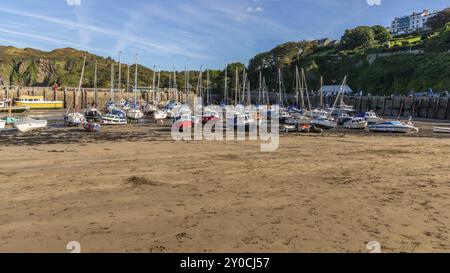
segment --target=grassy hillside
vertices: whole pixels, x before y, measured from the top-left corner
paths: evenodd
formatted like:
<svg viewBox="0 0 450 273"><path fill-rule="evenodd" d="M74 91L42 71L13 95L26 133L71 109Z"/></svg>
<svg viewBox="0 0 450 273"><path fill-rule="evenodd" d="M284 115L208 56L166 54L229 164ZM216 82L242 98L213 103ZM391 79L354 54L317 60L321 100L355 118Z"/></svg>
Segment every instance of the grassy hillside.
<svg viewBox="0 0 450 273"><path fill-rule="evenodd" d="M309 88L315 90L319 89L319 78L324 75L325 84L339 84L345 75L349 76L347 81L354 91L376 94L405 94L411 91L423 91L429 88L440 91L450 90L450 23L441 28L427 33L393 38L381 26L369 27L365 26L346 31L341 41L333 41L326 39L311 41L290 42L280 45L269 51L258 54L250 60L247 70L252 86L257 86L260 70L263 74L270 89L276 89L278 68L282 70L284 83L287 92L291 92L294 86L293 75L296 66L305 69ZM62 86L78 86L83 57L87 53L87 64L83 87L94 87L94 71L95 61L98 61L98 87L110 88L111 63L115 64L115 79L118 80L118 63L114 60L69 48L65 48L46 52L28 48L24 49L0 46L0 74L6 84L30 86L50 86L56 83ZM224 71L212 70L210 74L211 79L210 86L212 90L222 94L224 83ZM152 86L153 70L139 65L138 81L140 86ZM245 66L239 63L233 63L228 66L229 86L234 91L236 67L240 74ZM199 72L190 72L190 89L194 92L198 81ZM170 72L162 72L160 87L169 87ZM177 86L184 91L184 72L177 72ZM126 87L127 67L122 65L122 86ZM134 65L130 69L130 85L134 85ZM206 72L202 78L205 84Z"/></svg>

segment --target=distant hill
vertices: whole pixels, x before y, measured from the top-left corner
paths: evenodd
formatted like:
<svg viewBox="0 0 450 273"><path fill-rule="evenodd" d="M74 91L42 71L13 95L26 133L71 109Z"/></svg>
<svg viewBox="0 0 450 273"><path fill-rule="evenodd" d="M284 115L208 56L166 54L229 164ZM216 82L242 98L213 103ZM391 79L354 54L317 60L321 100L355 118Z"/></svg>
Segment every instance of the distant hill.
<svg viewBox="0 0 450 273"><path fill-rule="evenodd" d="M339 84L346 74L352 90L375 94L405 94L412 90L421 91L431 88L442 91L450 89L450 23L442 28L410 37L392 39L387 31L382 26L360 27L346 31L340 42L327 39L284 43L269 51L258 54L251 59L247 67L249 79L254 88L258 83L260 69L270 89L276 89L278 68L282 70L286 93L293 90L295 66L305 69L309 89L318 90L320 76L324 76L325 84ZM56 83L62 86L78 86L83 57L87 53L87 66L83 86L94 87L94 72L95 60L98 64L98 87L110 88L111 63L115 63L115 79L118 80L118 63L114 60L70 48L63 48L47 52L29 48L21 49L9 46L0 46L0 74L6 84L29 86L50 86ZM222 95L224 83L224 70L210 70L210 88ZM153 71L147 67L139 66L138 79L140 86L152 86ZM236 66L240 73L245 66L239 63L233 63L228 66L229 86L234 91L234 78ZM161 75L160 87L169 87L169 79L173 77L170 72L164 71ZM194 71L189 73L191 90L195 91L198 80L199 72ZM185 84L185 72L177 72L177 86L183 91ZM122 65L122 86L126 87L127 67ZM134 66L130 66L130 85L134 84ZM206 74L203 79L205 85Z"/></svg>

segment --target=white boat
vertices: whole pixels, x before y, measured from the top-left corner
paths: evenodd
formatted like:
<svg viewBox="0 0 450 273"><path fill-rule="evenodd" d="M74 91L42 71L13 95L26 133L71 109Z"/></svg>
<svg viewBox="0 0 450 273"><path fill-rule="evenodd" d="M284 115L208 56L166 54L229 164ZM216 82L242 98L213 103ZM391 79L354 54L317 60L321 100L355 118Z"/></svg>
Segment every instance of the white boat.
<svg viewBox="0 0 450 273"><path fill-rule="evenodd" d="M158 111L158 109L156 105L152 104L148 103L150 104L146 104L144 108L144 113L147 114L152 114L157 111Z"/></svg>
<svg viewBox="0 0 450 273"><path fill-rule="evenodd" d="M296 125L311 124L312 120L310 117L303 115L301 115L293 114L291 117L286 120L286 124L291 125Z"/></svg>
<svg viewBox="0 0 450 273"><path fill-rule="evenodd" d="M434 133L440 133L445 134L449 133L450 135L450 128L440 127L434 127L433 130Z"/></svg>
<svg viewBox="0 0 450 273"><path fill-rule="evenodd" d="M367 128L368 124L368 123L365 119L360 117L355 117L357 118L352 118L352 119L344 123L344 127L348 129L362 129L360 130Z"/></svg>
<svg viewBox="0 0 450 273"><path fill-rule="evenodd" d="M158 110L154 112L153 113L153 118L156 120L162 120L167 118L167 112L159 110Z"/></svg>
<svg viewBox="0 0 450 273"><path fill-rule="evenodd" d="M309 111L305 114L313 119L316 119L324 116L328 116L329 114L329 112L325 110L317 109L313 109L315 110Z"/></svg>
<svg viewBox="0 0 450 273"><path fill-rule="evenodd" d="M141 110L137 109L131 109L127 111L127 117L132 120L138 120L144 117L144 113Z"/></svg>
<svg viewBox="0 0 450 273"><path fill-rule="evenodd" d="M4 129L6 125L6 121L4 120L0 120L0 129Z"/></svg>
<svg viewBox="0 0 450 273"><path fill-rule="evenodd" d="M110 113L107 114L102 117L102 123L105 125L123 125L127 124L126 113L122 110L117 108L113 108Z"/></svg>
<svg viewBox="0 0 450 273"><path fill-rule="evenodd" d="M399 121L387 121L389 122L385 122L369 126L369 130L373 132L379 132L398 133L418 133L419 129L413 125L411 121L407 123L406 123Z"/></svg>
<svg viewBox="0 0 450 273"><path fill-rule="evenodd" d="M34 130L45 128L47 125L47 121L45 120L39 120L33 119L26 117L17 122L13 125L18 131L23 132L28 132Z"/></svg>
<svg viewBox="0 0 450 273"><path fill-rule="evenodd" d="M370 112L366 112L359 115L356 117L361 117L365 119L369 124L375 124L383 121L383 119L378 116L377 115L375 112L371 111Z"/></svg>
<svg viewBox="0 0 450 273"><path fill-rule="evenodd" d="M312 120L311 124L314 125L319 128L326 129L332 129L337 127L337 122L334 118L328 117L319 117L319 118Z"/></svg>
<svg viewBox="0 0 450 273"><path fill-rule="evenodd" d="M246 112L242 113L236 112L231 118L227 115L227 123L236 129L244 129L247 131L252 131L257 129L258 122L253 118L251 114Z"/></svg>
<svg viewBox="0 0 450 273"><path fill-rule="evenodd" d="M84 115L80 113L75 112L73 113L67 113L64 117L64 121L67 126L79 126L85 123L85 117Z"/></svg>

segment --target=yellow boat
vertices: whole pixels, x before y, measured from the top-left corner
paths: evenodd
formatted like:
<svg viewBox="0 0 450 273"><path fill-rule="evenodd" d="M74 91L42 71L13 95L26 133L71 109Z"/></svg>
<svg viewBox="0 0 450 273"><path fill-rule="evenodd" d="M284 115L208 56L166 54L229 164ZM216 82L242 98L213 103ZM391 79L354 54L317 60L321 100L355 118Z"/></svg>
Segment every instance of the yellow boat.
<svg viewBox="0 0 450 273"><path fill-rule="evenodd" d="M21 107L28 107L31 109L60 109L64 107L63 102L61 101L46 101L43 96L20 96L19 98L15 100L15 102L16 106Z"/></svg>

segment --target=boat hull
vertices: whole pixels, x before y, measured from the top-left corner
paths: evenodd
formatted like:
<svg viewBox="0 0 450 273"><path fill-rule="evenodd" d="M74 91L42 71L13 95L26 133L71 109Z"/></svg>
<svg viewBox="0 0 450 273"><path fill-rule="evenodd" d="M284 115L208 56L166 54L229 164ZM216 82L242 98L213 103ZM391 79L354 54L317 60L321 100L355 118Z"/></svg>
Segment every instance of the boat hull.
<svg viewBox="0 0 450 273"><path fill-rule="evenodd" d="M0 120L0 129L4 129L6 124L6 121L2 120Z"/></svg>
<svg viewBox="0 0 450 273"><path fill-rule="evenodd" d="M29 132L31 131L45 128L47 125L47 121L30 121L32 122L22 123L18 123L14 124L14 128L15 128L19 131L25 133L25 132Z"/></svg>
<svg viewBox="0 0 450 273"><path fill-rule="evenodd" d="M369 126L369 130L373 132L395 133L411 133L418 132L420 131L416 128L411 127L395 126Z"/></svg>
<svg viewBox="0 0 450 273"><path fill-rule="evenodd" d="M115 115L107 115L102 118L102 124L107 125L125 125L127 124L127 120L119 117Z"/></svg>
<svg viewBox="0 0 450 273"><path fill-rule="evenodd" d="M37 103L29 102L24 102L16 101L16 106L18 107L22 107L22 108L26 107L30 109L62 109L64 106L62 101L42 102L35 102Z"/></svg>
<svg viewBox="0 0 450 273"><path fill-rule="evenodd" d="M138 110L129 110L127 113L127 118L131 119L132 120L138 120L142 118L143 118L144 115L142 111Z"/></svg>
<svg viewBox="0 0 450 273"><path fill-rule="evenodd" d="M14 113L23 113L31 109L29 108L31 107L24 107L14 106L12 107L11 108L11 112ZM9 112L9 107L0 107L0 112Z"/></svg>

